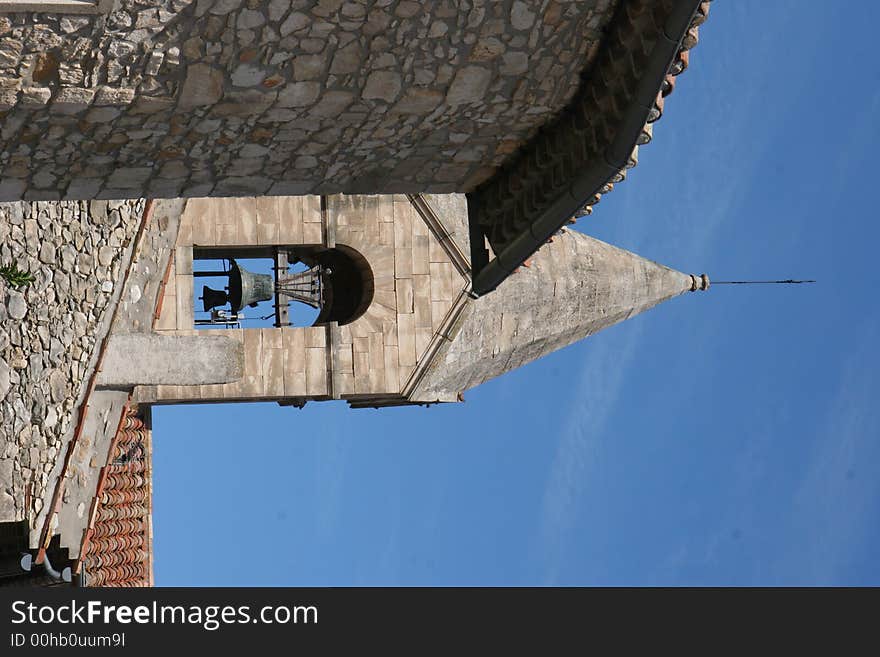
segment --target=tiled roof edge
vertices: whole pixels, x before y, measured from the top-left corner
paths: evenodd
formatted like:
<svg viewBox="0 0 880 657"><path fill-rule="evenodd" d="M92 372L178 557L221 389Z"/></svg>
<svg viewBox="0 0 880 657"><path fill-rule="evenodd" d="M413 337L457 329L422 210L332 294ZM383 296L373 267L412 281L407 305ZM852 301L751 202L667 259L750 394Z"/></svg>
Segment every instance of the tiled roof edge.
<svg viewBox="0 0 880 657"><path fill-rule="evenodd" d="M702 0L672 64L664 78L645 123L625 167L621 169L597 192L595 196L590 198L572 218L574 220L592 213L592 207L597 204L603 195L611 191L617 183L622 182L626 177L627 171L637 165L639 148L651 142L653 138L653 124L661 118L664 110L665 98L672 94L674 90L677 76L684 72L689 66L689 52L699 42L699 26L703 24L707 18L711 0Z"/></svg>
<svg viewBox="0 0 880 657"><path fill-rule="evenodd" d="M76 568L86 586L153 586L152 541L152 449L148 408L143 411L127 405L121 416L120 423L109 450L106 465L102 468ZM140 460L132 460L132 452L140 452Z"/></svg>
<svg viewBox="0 0 880 657"><path fill-rule="evenodd" d="M663 98L672 91L675 76L687 67L687 51L696 44L699 26L708 14L709 0L670 0L669 4L630 0L619 6L603 47L576 98L559 119L540 132L510 165L468 196L472 264L474 271L473 296L489 293L584 207L593 205L637 160L637 146L650 140L652 123L663 113ZM490 263L481 236L485 235L497 255ZM652 39L647 42L636 26L642 25Z"/></svg>

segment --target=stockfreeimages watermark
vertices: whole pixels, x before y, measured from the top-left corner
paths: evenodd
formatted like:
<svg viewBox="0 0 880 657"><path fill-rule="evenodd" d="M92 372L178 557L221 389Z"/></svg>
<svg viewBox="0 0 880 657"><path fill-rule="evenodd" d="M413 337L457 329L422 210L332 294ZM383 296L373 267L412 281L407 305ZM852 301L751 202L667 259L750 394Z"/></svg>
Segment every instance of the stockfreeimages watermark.
<svg viewBox="0 0 880 657"><path fill-rule="evenodd" d="M40 604L19 600L11 603L12 624L45 625L57 624L66 625L116 624L123 625L137 624L142 625L193 625L201 627L208 631L215 631L225 625L252 624L280 625L291 624L318 624L318 608L313 605L267 605L255 610L248 605L173 605L161 604L157 601L141 605L107 604L99 600L80 602L73 600L64 603Z"/></svg>
<svg viewBox="0 0 880 657"><path fill-rule="evenodd" d="M26 647L125 647L125 633L115 633L108 635L89 635L73 632L69 633L51 632L29 633L14 633L10 635L10 646L14 648Z"/></svg>

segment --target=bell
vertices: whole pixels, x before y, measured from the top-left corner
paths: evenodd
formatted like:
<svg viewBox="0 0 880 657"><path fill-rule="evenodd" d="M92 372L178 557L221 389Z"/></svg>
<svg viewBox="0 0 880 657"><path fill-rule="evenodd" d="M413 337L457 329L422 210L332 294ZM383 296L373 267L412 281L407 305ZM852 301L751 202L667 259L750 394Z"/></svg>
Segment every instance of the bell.
<svg viewBox="0 0 880 657"><path fill-rule="evenodd" d="M258 302L272 300L275 295L275 284L272 276L267 274L255 274L240 267L233 259L229 276L228 296L233 312L239 312L244 306L256 306Z"/></svg>
<svg viewBox="0 0 880 657"><path fill-rule="evenodd" d="M215 290L207 286L203 286L203 292L200 298L203 301L204 311L207 312L214 308L226 305L229 301L229 297L225 291Z"/></svg>

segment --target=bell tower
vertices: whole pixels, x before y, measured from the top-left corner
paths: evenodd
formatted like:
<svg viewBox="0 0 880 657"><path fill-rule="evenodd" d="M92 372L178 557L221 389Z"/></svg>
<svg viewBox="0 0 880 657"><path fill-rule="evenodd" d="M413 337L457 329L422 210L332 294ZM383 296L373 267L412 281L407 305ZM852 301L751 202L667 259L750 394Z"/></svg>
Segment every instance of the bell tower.
<svg viewBox="0 0 880 657"><path fill-rule="evenodd" d="M219 382L183 386L171 381L136 388L135 398L146 403L197 403L235 401L271 401L299 407L310 401L341 399L358 408L460 401L465 391L687 292L709 289L708 276L684 274L578 232L563 229L535 255L529 267L522 267L491 294L475 298L471 294L466 202L463 196L340 196L189 200L182 214L176 249L154 329L160 335L228 340L239 346L242 357L241 375ZM305 303L318 311L313 321L296 323L285 314L293 301ZM261 304L264 325L253 324L249 314L252 304ZM273 263L265 274L250 268L257 258ZM199 264L212 259L224 263L221 269L202 271ZM220 276L218 284L195 286L197 278ZM291 263L303 269L291 273Z"/></svg>
<svg viewBox="0 0 880 657"><path fill-rule="evenodd" d="M237 380L199 385L178 385L171 381L137 387L136 399L149 403L191 403L233 401L270 401L299 406L311 400L345 399L352 404L403 404L424 364L444 339L445 332L466 299L470 271L465 250L452 235L466 226L465 197L457 197L456 226L448 227L425 198L418 196L339 195L326 197L274 197L189 200L181 216L175 253L168 272L154 328L159 335L231 339L240 345L243 356L242 374ZM309 322L296 321L293 312L297 303L311 307L316 313Z"/></svg>

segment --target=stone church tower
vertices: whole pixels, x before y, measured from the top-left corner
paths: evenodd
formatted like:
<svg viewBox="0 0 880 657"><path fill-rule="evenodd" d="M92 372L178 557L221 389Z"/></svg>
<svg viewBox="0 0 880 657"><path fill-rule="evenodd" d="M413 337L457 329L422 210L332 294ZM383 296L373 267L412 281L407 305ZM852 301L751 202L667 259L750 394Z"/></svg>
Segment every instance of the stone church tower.
<svg viewBox="0 0 880 657"><path fill-rule="evenodd" d="M467 390L688 291L708 288L708 278L682 274L572 230L563 230L532 259L491 294L476 298L471 295L466 201L462 195L338 196L223 199L194 199L183 205L165 204L165 210L182 207L173 248L163 286L158 290L153 332L113 333L99 381L105 387L134 387L134 398L141 403L192 403L271 400L298 407L309 401L344 399L356 408L460 401ZM194 300L194 258L274 252L317 261L333 257L336 271L324 277L322 308L314 325L196 330ZM348 260L357 279L335 283ZM354 290L357 297L339 314L340 296Z"/></svg>
<svg viewBox="0 0 880 657"><path fill-rule="evenodd" d="M285 406L340 399L357 408L461 402L465 391L680 295L709 287L708 277L683 274L570 229L563 229L525 266L501 283L493 293L475 298L471 291L466 199L461 195L339 195L325 196L156 201L147 205L142 230L122 257L130 259L117 282L116 308L85 395L88 412L81 413L66 447L68 458L45 462L43 485L23 488L24 508L0 519L0 577L52 585L139 586L152 583L152 482L150 412L155 404L275 401ZM200 330L196 324L195 289L198 259L272 254L312 262L332 262L333 272L323 271L322 303L314 325ZM13 492L38 463L12 476ZM17 413L22 404L13 399L2 411ZM11 427L20 427L17 417L10 415ZM336 277L345 275L344 284L336 287Z"/></svg>
<svg viewBox="0 0 880 657"><path fill-rule="evenodd" d="M151 407L159 404L270 401L297 407L312 401L344 400L354 408L461 402L465 391L686 292L709 288L708 278L682 274L569 229L634 168L689 59L709 10L709 0L422 0L0 0L0 265L5 273L0 280L0 582L140 586L152 584L152 514ZM233 262L251 258L272 259L274 274L246 280L274 302L274 326L206 328L196 302L222 320L242 310L244 278L197 298L204 260ZM291 325L286 308L290 297L315 305L318 317L307 325Z"/></svg>

